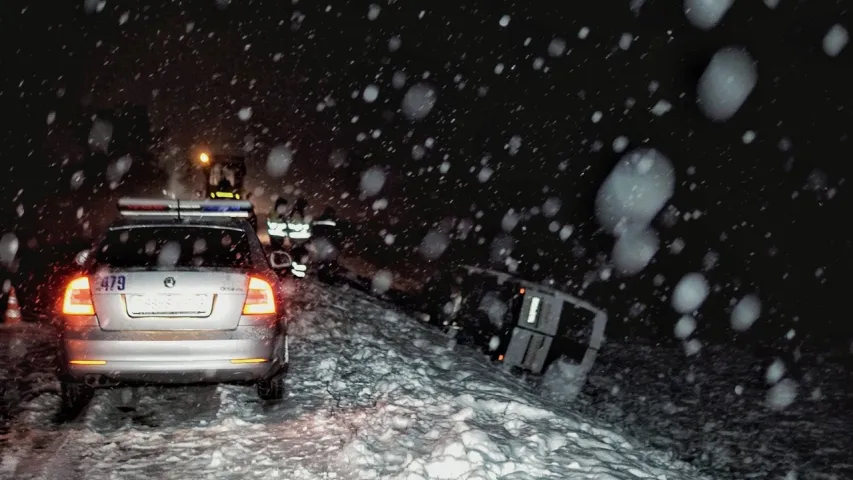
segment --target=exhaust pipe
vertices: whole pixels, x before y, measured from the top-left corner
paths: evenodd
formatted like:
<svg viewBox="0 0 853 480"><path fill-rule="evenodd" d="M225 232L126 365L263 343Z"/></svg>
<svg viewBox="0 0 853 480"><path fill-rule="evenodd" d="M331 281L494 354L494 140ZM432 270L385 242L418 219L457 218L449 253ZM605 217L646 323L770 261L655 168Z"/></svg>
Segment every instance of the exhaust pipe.
<svg viewBox="0 0 853 480"><path fill-rule="evenodd" d="M108 378L102 375L87 375L84 380L85 384L91 387L100 386L106 385L108 382Z"/></svg>

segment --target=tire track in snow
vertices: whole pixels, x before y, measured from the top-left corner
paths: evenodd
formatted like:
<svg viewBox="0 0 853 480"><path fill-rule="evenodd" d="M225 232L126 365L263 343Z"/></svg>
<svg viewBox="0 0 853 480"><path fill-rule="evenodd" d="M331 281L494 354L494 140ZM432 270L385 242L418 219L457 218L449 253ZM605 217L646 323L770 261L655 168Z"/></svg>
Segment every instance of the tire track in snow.
<svg viewBox="0 0 853 480"><path fill-rule="evenodd" d="M91 420L92 407L103 403L112 391L97 391L91 402L87 405L72 418L66 419L59 418L59 396L51 395L51 400L55 400L49 404L53 413L53 417L47 425L27 425L34 437L30 446L38 445L46 438L55 437L47 441L44 447L30 450L29 455L19 460L12 478L19 479L48 480L74 480L86 478L77 468L75 459L80 457L82 445L78 438L80 434L88 429L87 423Z"/></svg>
<svg viewBox="0 0 853 480"><path fill-rule="evenodd" d="M329 303L329 299L294 308L295 324L291 330L295 340L291 347L294 377L287 379L289 395L282 404L269 405L259 402L252 387L223 385L208 388L195 386L179 387L143 387L134 416L147 418L149 422L128 421L127 410L121 408L117 395L125 390L101 391L90 407L81 429L63 432L63 438L54 440L46 449L51 452L67 448L68 453L42 465L32 464L37 473L26 478L69 478L72 471L80 478L185 478L198 478L213 474L218 478L351 478L335 461L335 454L351 435L344 420L332 415L337 403L327 388L340 380L332 368L346 351L318 325L323 318L345 316L346 312ZM338 320L336 324L343 330L346 322Z"/></svg>

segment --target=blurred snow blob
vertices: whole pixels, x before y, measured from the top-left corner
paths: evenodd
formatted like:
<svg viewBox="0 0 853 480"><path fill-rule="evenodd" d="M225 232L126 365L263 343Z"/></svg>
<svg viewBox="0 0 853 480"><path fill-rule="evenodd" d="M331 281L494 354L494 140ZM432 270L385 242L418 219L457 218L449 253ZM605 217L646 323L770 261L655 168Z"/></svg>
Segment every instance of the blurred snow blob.
<svg viewBox="0 0 853 480"><path fill-rule="evenodd" d="M401 89L405 84L407 80L407 73L400 71L396 71L392 76L392 86L397 89Z"/></svg>
<svg viewBox="0 0 853 480"><path fill-rule="evenodd" d="M395 52L400 49L402 42L401 37L397 35L395 35L390 38L388 42L388 48L390 52Z"/></svg>
<svg viewBox="0 0 853 480"><path fill-rule="evenodd" d="M777 411L783 410L792 404L796 399L798 391L798 384L793 380L787 378L782 380L769 389L765 398L765 405L772 410Z"/></svg>
<svg viewBox="0 0 853 480"><path fill-rule="evenodd" d="M344 165L346 161L347 157L346 151L342 149L336 149L331 152L329 159L329 165L334 168L338 168Z"/></svg>
<svg viewBox="0 0 853 480"><path fill-rule="evenodd" d="M708 30L716 26L722 19L725 14L731 7L734 0L684 0L684 12L689 22L696 27L704 30Z"/></svg>
<svg viewBox="0 0 853 480"><path fill-rule="evenodd" d="M194 241L193 246L193 255L200 255L207 251L207 247L205 239L199 238Z"/></svg>
<svg viewBox="0 0 853 480"><path fill-rule="evenodd" d="M554 197L550 197L543 203L542 208L542 212L545 217L550 218L556 216L559 211L561 207L561 199Z"/></svg>
<svg viewBox="0 0 853 480"><path fill-rule="evenodd" d="M269 175L274 178L280 177L286 174L292 164L293 158L293 154L290 148L284 145L278 145L271 149L266 162L266 170Z"/></svg>
<svg viewBox="0 0 853 480"><path fill-rule="evenodd" d="M822 43L824 52L831 57L837 56L849 41L849 35L847 30L839 24L834 24L829 30L824 37Z"/></svg>
<svg viewBox="0 0 853 480"><path fill-rule="evenodd" d="M515 246L515 241L511 236L504 234L500 234L494 238L490 246L490 261L496 264L503 264L507 258L512 252Z"/></svg>
<svg viewBox="0 0 853 480"><path fill-rule="evenodd" d="M448 235L442 232L433 230L427 233L420 243L419 250L422 256L428 260L436 260L442 255L449 245L449 239Z"/></svg>
<svg viewBox="0 0 853 480"><path fill-rule="evenodd" d="M106 0L84 0L84 10L86 14L98 13L102 11L106 5Z"/></svg>
<svg viewBox="0 0 853 480"><path fill-rule="evenodd" d="M509 233L516 227L519 222L520 218L519 214L512 209L511 209L506 212L501 221L501 227L503 231Z"/></svg>
<svg viewBox="0 0 853 480"><path fill-rule="evenodd" d="M563 356L552 363L545 371L542 380L542 386L547 396L559 401L569 401L574 400L581 391L586 381L586 375L581 369L580 365L569 360Z"/></svg>
<svg viewBox="0 0 853 480"><path fill-rule="evenodd" d="M132 164L132 159L128 154L107 165L106 175L108 182L113 183L119 182L122 178L129 170Z"/></svg>
<svg viewBox="0 0 853 480"><path fill-rule="evenodd" d="M412 149L412 158L415 160L419 160L423 159L427 152L426 148L424 146L420 145L414 145Z"/></svg>
<svg viewBox="0 0 853 480"><path fill-rule="evenodd" d="M630 33L623 33L620 38L618 44L620 49L625 50L629 49L633 41L633 35Z"/></svg>
<svg viewBox="0 0 853 480"><path fill-rule="evenodd" d="M170 241L163 245L158 254L157 261L157 266L173 266L177 264L181 254L181 248L179 243Z"/></svg>
<svg viewBox="0 0 853 480"><path fill-rule="evenodd" d="M697 355L701 351L702 347L702 343L698 339L694 338L684 343L685 354L688 356L692 356Z"/></svg>
<svg viewBox="0 0 853 480"><path fill-rule="evenodd" d="M418 83L409 88L403 99L401 108L403 115L412 120L420 120L426 117L435 105L437 98L436 91L430 85L423 83Z"/></svg>
<svg viewBox="0 0 853 480"><path fill-rule="evenodd" d="M113 126L111 122L101 119L95 119L90 130L88 138L88 146L94 151L104 153L108 152L110 142L111 142L113 131Z"/></svg>
<svg viewBox="0 0 853 480"><path fill-rule="evenodd" d="M647 228L637 228L634 227L626 229L618 238L614 245L612 253L612 260L618 270L623 274L632 275L638 273L644 269L659 250L660 244L657 234L654 230Z"/></svg>
<svg viewBox="0 0 853 480"><path fill-rule="evenodd" d="M732 311L730 320L732 328L736 331L743 332L747 330L756 322L760 315L762 306L761 302L757 296L753 294L748 294L737 303Z"/></svg>
<svg viewBox="0 0 853 480"><path fill-rule="evenodd" d="M567 45L565 40L561 38L553 38L549 44L547 49L549 56L553 57L557 57L561 56L565 52Z"/></svg>
<svg viewBox="0 0 853 480"><path fill-rule="evenodd" d="M250 107L242 107L238 112L238 118L242 121L248 121L252 116L252 108Z"/></svg>
<svg viewBox="0 0 853 480"><path fill-rule="evenodd" d="M675 171L669 159L656 149L643 148L634 150L623 156L605 180L598 191L595 202L596 217L600 224L611 233L617 234L629 225L644 226L648 225L671 198L675 187Z"/></svg>
<svg viewBox="0 0 853 480"><path fill-rule="evenodd" d="M679 281L674 290L672 296L672 307L679 313L685 314L693 312L697 310L708 296L709 292L709 286L704 276L699 273L691 273L686 275Z"/></svg>
<svg viewBox="0 0 853 480"><path fill-rule="evenodd" d="M496 292L490 291L485 293L478 306L478 311L483 312L492 324L498 327L502 326L508 308L506 303L500 298Z"/></svg>
<svg viewBox="0 0 853 480"><path fill-rule="evenodd" d="M372 21L377 19L381 11L381 7L380 6L375 4L371 4L369 7L367 15L368 19Z"/></svg>
<svg viewBox="0 0 853 480"><path fill-rule="evenodd" d="M360 182L360 188L363 194L368 197L373 196L379 193L383 187L386 180L386 174L382 168L374 166L363 172Z"/></svg>
<svg viewBox="0 0 853 480"><path fill-rule="evenodd" d="M674 330L674 334L677 339L683 340L689 337L695 330L697 325L696 321L694 317L690 315L683 315L678 321L675 326Z"/></svg>
<svg viewBox="0 0 853 480"><path fill-rule="evenodd" d="M365 102L369 103L373 103L378 98L379 94L379 88L375 85L371 84L366 87L363 92L362 96Z"/></svg>
<svg viewBox="0 0 853 480"><path fill-rule="evenodd" d="M83 184L85 180L85 175L82 170L78 170L73 173L70 180L70 186L72 190L78 190Z"/></svg>
<svg viewBox="0 0 853 480"><path fill-rule="evenodd" d="M324 261L334 260L338 255L338 250L334 245L334 244L324 237L313 238L310 245L311 252L315 260Z"/></svg>
<svg viewBox="0 0 853 480"><path fill-rule="evenodd" d="M19 248L19 241L13 233L5 233L0 239L0 263L7 266L11 265L14 261Z"/></svg>
<svg viewBox="0 0 853 480"><path fill-rule="evenodd" d="M786 368L784 362L780 359L777 358L767 369L765 376L766 383L770 385L773 385L779 382L784 376L786 372Z"/></svg>
<svg viewBox="0 0 853 480"><path fill-rule="evenodd" d="M393 281L393 273L387 270L378 270L373 277L372 281L371 286L373 292L378 294L382 294L386 292L391 288Z"/></svg>
<svg viewBox="0 0 853 480"><path fill-rule="evenodd" d="M720 122L725 121L732 117L745 102L757 83L757 70L753 60L745 50L738 48L728 47L720 50L714 55L699 81L697 92L697 102L700 109L709 119Z"/></svg>

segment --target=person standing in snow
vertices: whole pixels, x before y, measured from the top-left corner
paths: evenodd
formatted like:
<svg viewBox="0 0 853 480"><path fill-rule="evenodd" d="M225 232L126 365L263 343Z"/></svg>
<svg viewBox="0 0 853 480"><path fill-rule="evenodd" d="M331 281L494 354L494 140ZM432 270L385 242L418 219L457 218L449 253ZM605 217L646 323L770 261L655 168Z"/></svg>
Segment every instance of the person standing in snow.
<svg viewBox="0 0 853 480"><path fill-rule="evenodd" d="M299 197L296 201L294 207L291 212L289 216L288 221L295 223L303 223L305 218L305 209L307 208L308 204L304 197Z"/></svg>
<svg viewBox="0 0 853 480"><path fill-rule="evenodd" d="M280 197L276 199L273 207L268 214L268 218L270 221L279 222L283 221L286 214L286 208L288 203L285 198Z"/></svg>
<svg viewBox="0 0 853 480"><path fill-rule="evenodd" d="M280 197L275 201L272 209L268 213L267 218L268 232L273 225L285 223L285 218L288 201L284 198ZM281 235L269 235L270 245L274 248L279 249L284 247L285 237ZM282 234L286 231L286 227L284 228L279 228Z"/></svg>
<svg viewBox="0 0 853 480"><path fill-rule="evenodd" d="M313 221L311 226L312 232L312 239L309 248L315 260L318 278L329 283L333 282L336 276L339 272L340 267L337 261L337 255L340 249L338 231L338 223L335 209L331 207L327 206L319 217Z"/></svg>
<svg viewBox="0 0 853 480"><path fill-rule="evenodd" d="M252 204L251 210L250 208L249 216L248 220L254 230L257 232L258 226L257 216L255 212L254 202L252 200L252 196L251 192L246 194L245 200Z"/></svg>
<svg viewBox="0 0 853 480"><path fill-rule="evenodd" d="M336 241L337 221L335 209L331 207L326 207L322 214L312 222L312 230L313 236L317 237L324 238L337 247Z"/></svg>

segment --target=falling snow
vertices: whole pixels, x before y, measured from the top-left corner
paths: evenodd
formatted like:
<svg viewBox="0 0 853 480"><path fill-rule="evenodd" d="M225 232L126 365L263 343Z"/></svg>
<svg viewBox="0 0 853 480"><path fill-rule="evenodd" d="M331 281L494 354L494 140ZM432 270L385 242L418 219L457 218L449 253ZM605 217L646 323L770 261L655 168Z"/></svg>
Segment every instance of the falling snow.
<svg viewBox="0 0 853 480"><path fill-rule="evenodd" d="M253 112L251 107L244 107L239 109L238 114L238 118L242 121L248 121L252 116Z"/></svg>
<svg viewBox="0 0 853 480"><path fill-rule="evenodd" d="M368 85L364 90L362 96L365 102L369 103L373 103L378 98L379 94L379 90L378 86L374 85Z"/></svg>
<svg viewBox="0 0 853 480"><path fill-rule="evenodd" d="M718 25L735 0L684 0L684 10L688 20L696 27L704 30L708 30Z"/></svg>
<svg viewBox="0 0 853 480"><path fill-rule="evenodd" d="M419 83L412 86L406 93L403 99L401 108L404 115L411 120L421 120L425 118L434 107L437 101L437 95L435 90L429 85L423 83Z"/></svg>
<svg viewBox="0 0 853 480"><path fill-rule="evenodd" d="M699 308L708 296L710 289L705 277L699 273L691 273L686 275L679 281L674 290L672 296L672 307L679 313L685 314L694 312Z"/></svg>
<svg viewBox="0 0 853 480"><path fill-rule="evenodd" d="M697 99L699 107L708 118L717 121L725 121L732 117L743 105L757 83L757 71L754 62L748 53L742 49L728 47L720 50L714 55L701 77L699 82Z"/></svg>
<svg viewBox="0 0 853 480"><path fill-rule="evenodd" d="M834 24L824 36L822 44L824 52L831 57L836 57L846 46L849 40L849 33L844 27L839 24Z"/></svg>

